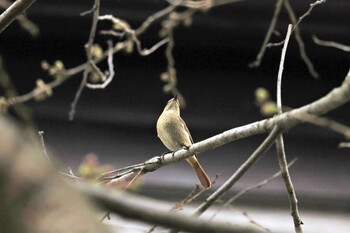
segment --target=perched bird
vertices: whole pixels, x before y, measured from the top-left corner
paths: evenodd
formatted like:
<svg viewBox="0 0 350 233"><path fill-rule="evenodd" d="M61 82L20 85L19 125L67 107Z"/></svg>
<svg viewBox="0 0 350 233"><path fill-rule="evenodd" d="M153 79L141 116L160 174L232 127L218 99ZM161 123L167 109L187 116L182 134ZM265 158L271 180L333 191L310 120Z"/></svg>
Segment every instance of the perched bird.
<svg viewBox="0 0 350 233"><path fill-rule="evenodd" d="M169 150L174 151L184 148L189 148L193 143L191 135L186 125L186 124L180 116L180 105L178 100L176 96L174 98L170 99L164 109L157 122L157 132L158 136L162 142ZM196 173L201 183L204 188L210 188L211 182L209 178L205 172L197 159L195 155L194 155L186 159L190 164Z"/></svg>

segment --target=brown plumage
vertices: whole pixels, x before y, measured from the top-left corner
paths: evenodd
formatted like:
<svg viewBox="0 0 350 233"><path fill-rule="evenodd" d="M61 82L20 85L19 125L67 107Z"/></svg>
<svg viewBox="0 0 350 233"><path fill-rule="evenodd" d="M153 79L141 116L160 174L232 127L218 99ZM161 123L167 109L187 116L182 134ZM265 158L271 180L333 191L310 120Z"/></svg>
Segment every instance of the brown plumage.
<svg viewBox="0 0 350 233"><path fill-rule="evenodd" d="M179 102L176 97L169 100L157 122L157 130L158 136L163 143L169 150L174 151L181 149L185 147L187 148L191 146L193 142L191 135L186 125L186 124L180 116L180 109ZM201 183L204 188L210 188L211 182L209 178L205 172L197 159L195 155L187 159L190 164L196 173Z"/></svg>

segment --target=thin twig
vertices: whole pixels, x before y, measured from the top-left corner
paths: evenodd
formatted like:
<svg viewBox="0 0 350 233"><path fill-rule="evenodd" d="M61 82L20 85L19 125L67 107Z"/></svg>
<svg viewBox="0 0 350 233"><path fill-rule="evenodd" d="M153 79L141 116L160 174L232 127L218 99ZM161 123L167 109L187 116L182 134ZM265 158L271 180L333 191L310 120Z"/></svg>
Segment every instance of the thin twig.
<svg viewBox="0 0 350 233"><path fill-rule="evenodd" d="M71 103L71 107L69 113L68 112L69 120L72 121L73 121L75 116L76 108L78 102L84 88L87 82L88 75L88 71L84 71L83 78L75 95L73 102Z"/></svg>
<svg viewBox="0 0 350 233"><path fill-rule="evenodd" d="M157 50L158 49L165 44L169 42L169 39L167 38L165 38L162 40L153 45L152 47L148 49L144 48L141 47L141 43L139 39L135 36L134 41L136 45L138 51L141 56L147 56L151 54Z"/></svg>
<svg viewBox="0 0 350 233"><path fill-rule="evenodd" d="M295 31L294 36L298 44L299 48L299 52L302 59L306 65L310 74L315 78L318 78L319 76L314 67L313 64L307 55L305 50L305 46L303 40L302 40L299 27L294 27ZM296 25L297 20L294 12L289 2L289 0L285 0L284 4L289 16L291 21L293 25Z"/></svg>
<svg viewBox="0 0 350 233"><path fill-rule="evenodd" d="M175 1L174 1L167 7L162 10L157 12L154 14L150 16L144 21L140 27L135 30L135 32L138 36L139 35L145 32L149 27L154 22L162 17L163 17L172 12L180 5L183 0L177 0Z"/></svg>
<svg viewBox="0 0 350 233"><path fill-rule="evenodd" d="M276 149L278 157L279 165L282 173L282 177L284 181L288 196L290 205L290 213L293 219L295 230L296 233L302 233L302 229L301 225L303 224L302 220L301 220L298 208L298 202L293 184L290 175L287 164L287 161L284 146L283 137L281 136L277 138L276 143Z"/></svg>
<svg viewBox="0 0 350 233"><path fill-rule="evenodd" d="M250 68L254 68L259 67L261 63L267 47L267 45L270 40L272 35L275 30L275 29L278 19L280 13L284 2L286 0L277 0L275 7L275 9L269 27L267 31L263 42L258 53L256 58L254 62L250 63L249 66Z"/></svg>
<svg viewBox="0 0 350 233"><path fill-rule="evenodd" d="M215 203L215 201L222 197L249 169L273 144L276 138L282 131L278 126L275 126L274 128L268 136L263 142L254 152L238 169L222 186L206 199L204 203L203 203L195 210L194 214L195 216L199 216L205 212L209 207Z"/></svg>
<svg viewBox="0 0 350 233"><path fill-rule="evenodd" d="M291 34L292 26L290 23L288 26L288 28L285 41L284 46L282 50L281 56L278 73L277 84L277 113L280 114L282 113L282 106L281 91L282 81L282 77L284 66L285 57L288 45L289 39Z"/></svg>
<svg viewBox="0 0 350 233"><path fill-rule="evenodd" d="M47 152L44 139L44 131L38 131L38 136L39 134L40 141L42 148L44 154L49 162L51 161L47 153Z"/></svg>
<svg viewBox="0 0 350 233"><path fill-rule="evenodd" d="M315 43L322 46L331 47L336 48L342 50L346 52L350 52L350 46L345 45L332 41L327 41L319 39L317 36L313 35L312 38Z"/></svg>
<svg viewBox="0 0 350 233"><path fill-rule="evenodd" d="M242 211L242 215L248 219L251 224L255 225L260 228L267 232L271 232L269 229L256 222L248 213L249 212L244 211L243 213Z"/></svg>
<svg viewBox="0 0 350 233"><path fill-rule="evenodd" d="M325 117L320 117L306 113L304 114L302 114L297 118L305 122L333 131L343 135L345 138L350 139L350 127L347 126L332 119Z"/></svg>
<svg viewBox="0 0 350 233"><path fill-rule="evenodd" d="M99 84L94 84L86 83L86 87L90 88L91 89L103 89L109 85L113 79L115 75L114 67L113 62L113 45L111 40L108 40L108 48L109 46L108 53L108 60L109 73L107 78L103 83Z"/></svg>
<svg viewBox="0 0 350 233"><path fill-rule="evenodd" d="M115 24L119 25L126 34L126 36L131 38L131 39L136 45L137 50L141 56L147 56L154 52L155 51L160 47L165 44L168 43L168 39L166 38L160 41L154 45L149 49L145 49L141 47L141 42L138 38L138 35L135 30L131 29L130 25L126 22L117 18L112 15L104 15L97 18L100 20L108 20L114 23Z"/></svg>
<svg viewBox="0 0 350 233"><path fill-rule="evenodd" d="M300 55L302 59L306 65L310 74L315 78L318 78L319 76L314 67L313 64L307 55L305 50L305 46L303 41L301 37L300 30L298 26L305 17L309 15L315 6L322 4L326 2L326 0L318 0L310 5L310 7L307 12L302 15L297 21L297 19L293 10L289 2L289 0L285 0L284 5L291 21L294 26L293 27L292 32L295 31L294 36L298 44L299 48ZM280 46L284 44L285 40L283 40L283 41L275 43L269 43L265 46L268 48L276 46Z"/></svg>
<svg viewBox="0 0 350 233"><path fill-rule="evenodd" d="M279 164L281 171L282 176L286 187L289 199L291 212L293 219L296 233L302 233L301 223L303 224L299 215L297 198L289 172L284 146L283 137L281 133L276 140L276 147L278 158ZM277 103L278 115L282 114L281 86L282 80L282 76L285 58L286 53L290 36L291 34L292 27L291 23L288 27L284 45L282 50L279 69L278 73L277 84Z"/></svg>
<svg viewBox="0 0 350 233"><path fill-rule="evenodd" d="M180 5L186 7L190 9L193 9L205 11L213 7L239 2L244 0L241 0L200 0L183 0ZM178 1L172 0L167 0L169 3L174 4Z"/></svg>
<svg viewBox="0 0 350 233"><path fill-rule="evenodd" d="M281 175L281 171L278 171L270 177L267 177L269 178L263 180L257 184L250 186L242 190L235 195L231 197L231 198L218 208L211 218L212 219L216 216L218 212L219 212L223 209L227 208L229 206L240 197L246 193L254 189L258 189L264 186L273 180ZM288 164L288 167L291 167L297 160L297 158L296 158Z"/></svg>
<svg viewBox="0 0 350 233"><path fill-rule="evenodd" d="M2 95L7 96L7 98L10 98L18 95L18 93L11 79L4 66L2 56L0 56L0 87L2 87ZM29 126L34 129L36 128L34 121L33 123L32 114L31 112L24 104L20 103L18 105L14 105L13 108L14 111L21 120L28 126ZM4 111L7 111L8 106L6 104L2 107L2 97L0 97L0 113Z"/></svg>
<svg viewBox="0 0 350 233"><path fill-rule="evenodd" d="M91 62L92 58L91 48L92 48L94 40L96 34L96 30L98 21L100 6L100 0L95 0L94 6L93 9L93 17L92 24L90 32L89 39L86 45L86 55L88 64ZM87 66L84 71L83 78L77 91L75 95L75 97L72 103L71 104L71 108L68 115L69 115L69 120L72 121L74 120L77 102L78 102L80 97L83 90L86 85L89 73L90 73L90 66Z"/></svg>
<svg viewBox="0 0 350 233"><path fill-rule="evenodd" d="M299 18L297 22L296 19L296 18L293 10L288 1L287 5L288 3L287 7L285 4L287 11L291 11L294 16L293 18L295 19L293 25L292 33L298 26L305 17L309 16L313 8L318 5L322 4L326 2L326 0L317 0L317 1L311 4L307 12L305 13L300 17ZM282 40L282 41L274 43L269 43L265 46L268 48L274 47L276 46L280 46L284 44L285 40Z"/></svg>
<svg viewBox="0 0 350 233"><path fill-rule="evenodd" d="M59 172L60 174L68 177L74 179L79 180L83 180L85 179L77 176L76 176L73 174L60 171Z"/></svg>
<svg viewBox="0 0 350 233"><path fill-rule="evenodd" d="M298 27L298 26L305 17L309 16L311 12L315 6L320 5L326 2L326 0L318 0L315 2L310 4L310 6L307 12L306 12L300 17L299 18L297 22L294 24L293 22L293 26L294 28Z"/></svg>
<svg viewBox="0 0 350 233"><path fill-rule="evenodd" d="M119 175L120 173L121 172L134 169L140 169L140 168L145 166L146 163L140 163L138 164L137 164L125 167L111 171L106 172L102 174L98 177L97 176L96 180L103 180L104 178L113 176L114 177Z"/></svg>
<svg viewBox="0 0 350 233"><path fill-rule="evenodd" d="M177 203L173 209L177 210L188 204L192 202L205 192L208 189L202 188L199 192L199 186L197 185L195 189L182 201L179 203ZM212 185L216 183L217 179L223 174L223 172L221 172L217 174L216 175L214 179L212 179ZM171 233L176 233L179 231L176 229L172 229L168 232Z"/></svg>

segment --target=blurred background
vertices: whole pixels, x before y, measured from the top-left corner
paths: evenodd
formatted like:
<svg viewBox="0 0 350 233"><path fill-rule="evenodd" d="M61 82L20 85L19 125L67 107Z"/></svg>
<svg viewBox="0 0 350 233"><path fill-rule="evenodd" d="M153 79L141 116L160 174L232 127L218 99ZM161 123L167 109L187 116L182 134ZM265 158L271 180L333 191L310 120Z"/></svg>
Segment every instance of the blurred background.
<svg viewBox="0 0 350 233"><path fill-rule="evenodd" d="M264 119L255 103L254 91L259 87L268 88L274 100L281 47L268 48L260 68L251 69L247 66L254 60L260 48L274 11L275 1L244 1L214 8L206 12L200 12L195 15L191 27L179 26L174 33L175 40L174 55L179 87L188 104L182 113L195 141L199 141L232 128ZM154 156L162 154L166 149L157 137L155 126L157 120L170 96L163 93L163 84L159 75L166 70L165 46L149 56L141 57L136 52L132 54L120 53L114 56L116 76L111 84L104 90L84 90L77 106L77 113L73 122L68 121L68 112L81 80L81 73L54 90L53 96L42 102L31 101L25 104L30 108L38 129L45 131L45 140L48 147L58 158L65 167L69 166L76 169L87 154L96 154L101 164L109 164L116 168L142 162ZM350 213L350 158L348 149L339 149L338 144L345 140L343 136L305 123L285 133L286 151L289 161L297 157L298 161L290 170L299 200L301 216L308 232L330 232L328 229L337 229L331 232L349 232L348 217ZM45 0L35 2L26 15L41 29L38 38L33 38L15 22L0 35L0 53L10 76L19 93L23 94L33 89L37 79L52 80L40 65L42 59L52 63L56 60L62 60L68 69L85 62L84 45L87 41L91 25L91 15L80 17L80 13L90 9L94 1ZM292 35L289 44L285 63L282 90L282 102L289 107L300 107L323 96L342 82L349 68L350 55L340 50L318 46L312 40L311 36L316 35L320 38L350 45L349 13L350 1L337 0L315 7L311 14L300 25L306 51L320 76L317 80L311 76L299 55L298 45ZM255 220L273 231L293 231L286 192L281 178L277 178L261 189L250 192L237 201L236 205L253 216ZM145 175L139 192L154 197L172 201L181 200L198 182L190 166L184 161ZM223 172L214 185L214 190L230 176L260 144L267 135L259 135L231 143L220 148L198 155L202 165L211 177ZM128 21L134 29L150 15L166 7L166 1L156 0L103 0L101 4L101 14L110 14ZM279 170L275 151L273 147L254 165L225 198L272 175ZM283 9L276 27L277 31L272 37L272 41L278 42L284 39L289 20L287 12ZM149 48L158 41L160 24L156 23L148 32L141 36L142 45ZM339 122L350 125L348 104L327 115ZM298 17L305 13L313 1L290 1ZM108 36L98 35L95 41L105 48ZM110 29L110 23L99 23L98 29ZM277 228L275 218L280 219L282 226ZM209 191L203 197L207 196L213 191Z"/></svg>

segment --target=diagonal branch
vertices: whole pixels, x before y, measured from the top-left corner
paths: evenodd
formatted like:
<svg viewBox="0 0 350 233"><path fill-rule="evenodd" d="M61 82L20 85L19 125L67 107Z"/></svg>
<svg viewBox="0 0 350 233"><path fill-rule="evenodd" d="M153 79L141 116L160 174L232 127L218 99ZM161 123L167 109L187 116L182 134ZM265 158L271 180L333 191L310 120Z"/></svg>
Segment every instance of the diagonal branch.
<svg viewBox="0 0 350 233"><path fill-rule="evenodd" d="M227 233L232 232L252 232L253 230L248 228L244 229L231 226L225 223L214 223L203 220L198 220L198 219L173 212L159 208L162 204L158 201L149 198L137 196L138 195L108 189L95 187L91 185L80 183L73 185L83 193L92 199L98 204L109 211L116 213L124 217L135 219L154 224L160 225L165 227L174 228L189 232L201 232L205 233L214 232L223 232Z"/></svg>
<svg viewBox="0 0 350 233"><path fill-rule="evenodd" d="M274 117L231 129L201 141L193 144L188 150L183 149L179 150L174 153L169 153L162 156L156 156L148 160L143 164L139 164L139 166L130 169L130 171L123 171L123 175L118 174L113 177L108 178L111 179L117 179L113 181L118 183L118 180L124 180L133 177L134 173L142 169L143 174L154 171L162 167L190 157L195 154L197 155L204 152L224 145L237 140L255 135L269 132L277 125L284 129L288 129L298 124L303 123L302 118L305 114L309 114L318 116L329 112L350 101L350 70L341 86L332 90L325 96L305 106L278 115ZM101 177L102 181L105 177Z"/></svg>
<svg viewBox="0 0 350 233"><path fill-rule="evenodd" d="M4 11L0 16L0 33L4 30L19 16L25 12L25 10L29 8L35 1L36 0L16 0L13 4Z"/></svg>
<svg viewBox="0 0 350 233"><path fill-rule="evenodd" d="M261 63L265 53L267 46L268 42L269 42L274 31L282 8L283 4L285 0L277 0L275 7L274 13L267 32L265 36L264 40L262 44L259 52L254 62L250 63L249 66L250 67L252 68L259 67Z"/></svg>
<svg viewBox="0 0 350 233"><path fill-rule="evenodd" d="M236 194L233 196L227 201L217 209L215 213L211 218L212 219L223 209L224 209L230 206L235 201L240 197L251 190L256 189L258 189L269 183L269 182L278 177L281 175L281 171L278 171L271 176L266 179L265 179L258 183L248 187L240 191ZM292 166L297 160L297 158L296 158L288 164L288 167Z"/></svg>
<svg viewBox="0 0 350 233"><path fill-rule="evenodd" d="M295 30L294 36L298 44L299 48L299 52L302 59L306 65L310 74L315 78L318 78L319 76L313 65L313 64L307 54L306 55L305 46L303 40L301 36L300 30L298 26L299 23L301 22L302 18L297 21L297 19L293 10L289 2L289 0L285 0L285 7L287 11L291 21L294 26L293 25L293 30ZM309 12L311 11L313 7L309 7L311 8L307 11ZM303 16L305 17L305 13Z"/></svg>
<svg viewBox="0 0 350 233"><path fill-rule="evenodd" d="M254 152L238 169L223 185L210 196L206 199L204 203L199 206L196 210L194 214L195 216L199 216L204 212L230 189L261 156L272 146L277 136L281 134L283 130L277 126L275 126L271 133L269 135L263 142Z"/></svg>

